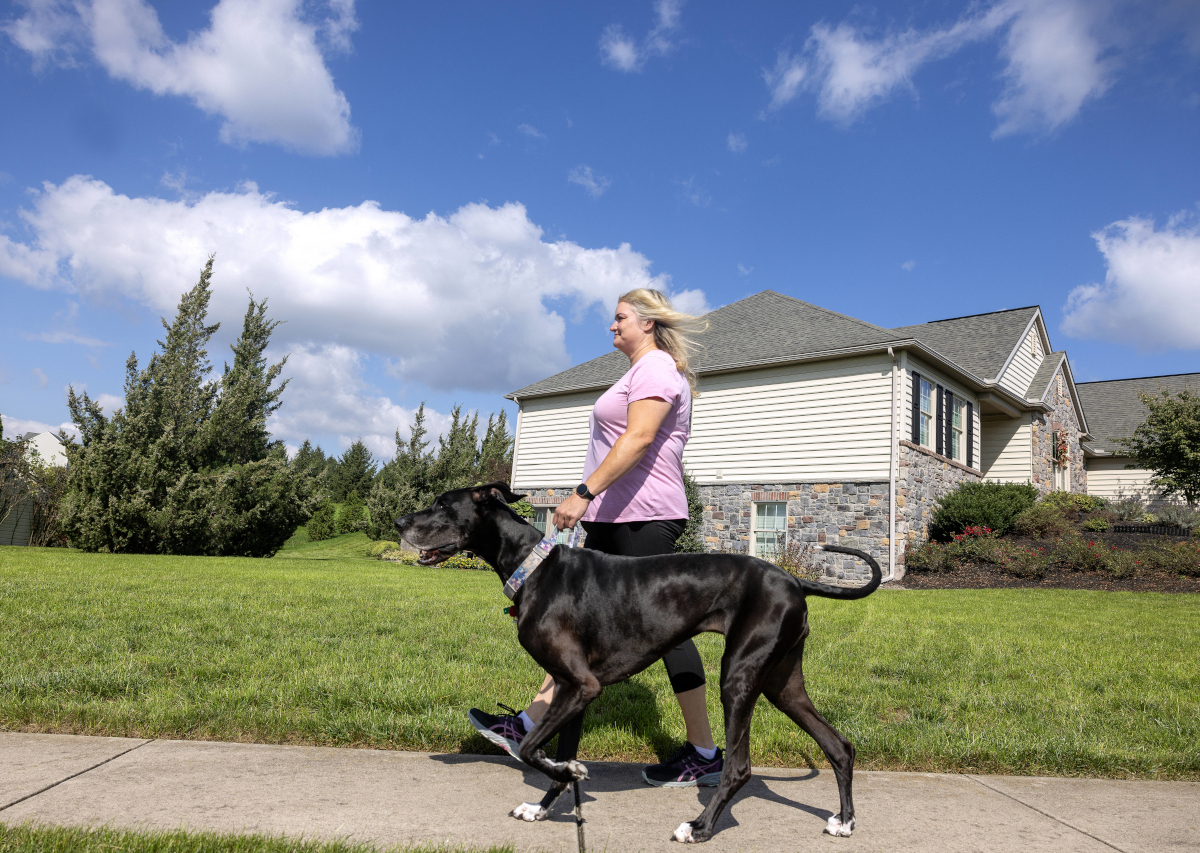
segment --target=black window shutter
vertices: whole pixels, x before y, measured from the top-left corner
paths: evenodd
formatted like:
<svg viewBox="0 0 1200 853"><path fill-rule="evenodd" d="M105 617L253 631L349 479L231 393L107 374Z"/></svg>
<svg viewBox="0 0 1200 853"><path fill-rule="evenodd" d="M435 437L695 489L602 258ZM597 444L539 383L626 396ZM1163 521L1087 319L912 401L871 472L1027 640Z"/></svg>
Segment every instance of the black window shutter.
<svg viewBox="0 0 1200 853"><path fill-rule="evenodd" d="M944 413L945 419L943 426L945 432L944 447L944 454L953 458L953 413L954 409L953 402L954 398L952 392L947 389L945 393Z"/></svg>
<svg viewBox="0 0 1200 853"><path fill-rule="evenodd" d="M944 407L943 402L944 392L942 387L938 384L937 389L937 395L936 410L933 429L935 436L935 451L939 454L943 454L944 426Z"/></svg>
<svg viewBox="0 0 1200 853"><path fill-rule="evenodd" d="M913 380L912 389L911 414L911 439L913 443L920 444L920 430L921 412L920 408L921 382L921 376L915 372L911 375Z"/></svg>
<svg viewBox="0 0 1200 853"><path fill-rule="evenodd" d="M967 401L966 406L966 462L967 467L974 467L973 450L973 440L974 436L973 419L973 404Z"/></svg>

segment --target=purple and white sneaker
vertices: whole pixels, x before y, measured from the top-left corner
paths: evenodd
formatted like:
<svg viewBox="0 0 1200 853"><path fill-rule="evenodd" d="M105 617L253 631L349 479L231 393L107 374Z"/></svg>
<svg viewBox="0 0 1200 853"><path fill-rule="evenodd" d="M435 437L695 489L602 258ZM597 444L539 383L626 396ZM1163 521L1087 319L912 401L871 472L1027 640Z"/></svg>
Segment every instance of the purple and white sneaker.
<svg viewBox="0 0 1200 853"><path fill-rule="evenodd" d="M527 733L517 711L511 707L498 703L498 707L509 713L499 715L493 715L474 708L469 711L468 718L474 728L485 738L512 756L519 758L518 752L519 746Z"/></svg>
<svg viewBox="0 0 1200 853"><path fill-rule="evenodd" d="M649 784L654 786L678 788L700 786L715 786L719 784L723 765L723 752L719 747L713 759L705 759L690 742L686 742L667 762L646 767L643 771L643 778Z"/></svg>

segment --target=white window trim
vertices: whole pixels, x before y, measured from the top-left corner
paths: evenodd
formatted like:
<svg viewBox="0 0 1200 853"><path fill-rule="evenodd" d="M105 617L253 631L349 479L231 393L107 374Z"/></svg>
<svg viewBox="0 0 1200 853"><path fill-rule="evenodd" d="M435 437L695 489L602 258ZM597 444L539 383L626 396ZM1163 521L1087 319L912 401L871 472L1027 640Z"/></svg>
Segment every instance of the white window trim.
<svg viewBox="0 0 1200 853"><path fill-rule="evenodd" d="M920 379L920 400L918 404L919 414L921 421L919 425L919 435L922 439L921 446L931 449L936 449L936 411L937 407L936 399L937 384L921 374ZM923 405L925 397L924 390L927 385L930 390L929 399L930 411L926 412ZM926 416L929 420L928 429L926 429Z"/></svg>
<svg viewBox="0 0 1200 853"><path fill-rule="evenodd" d="M967 432L966 425L968 414L967 401L955 393L952 398L952 409L950 416L951 447L943 449L949 451L943 455L965 465ZM956 433L959 437L958 446L959 452L954 454L954 437ZM960 427L954 427L954 413L960 414Z"/></svg>
<svg viewBox="0 0 1200 853"><path fill-rule="evenodd" d="M757 533L762 532L776 532L780 534L782 539L786 542L787 528L787 501L762 501L751 503L751 517L750 552L752 556L762 557L758 552ZM783 507L783 527L761 532L758 527L758 516L757 512L758 506L775 505Z"/></svg>

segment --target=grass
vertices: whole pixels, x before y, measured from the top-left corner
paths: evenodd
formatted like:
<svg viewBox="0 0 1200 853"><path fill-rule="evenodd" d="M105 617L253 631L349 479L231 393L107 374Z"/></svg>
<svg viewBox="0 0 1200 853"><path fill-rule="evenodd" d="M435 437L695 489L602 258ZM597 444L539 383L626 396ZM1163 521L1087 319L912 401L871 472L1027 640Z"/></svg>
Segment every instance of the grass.
<svg viewBox="0 0 1200 853"><path fill-rule="evenodd" d="M86 554L62 549L0 548L0 728L11 730L475 752L495 751L466 724L465 711L500 701L519 706L530 698L542 675L518 644L494 574L390 564L354 556L366 540L349 535L318 543L293 542L273 560ZM856 746L862 768L1200 780L1200 670L1195 643L1200 631L1200 596L1048 590L933 590L881 592L855 604L813 600L805 673L815 704ZM682 721L661 665L611 687L590 708L580 749L584 758L643 761L667 755L683 735ZM759 765L820 766L823 757L810 739L764 701L754 719L752 757ZM715 689L724 638L706 634L697 639ZM718 691L708 697L718 741L723 739Z"/></svg>
<svg viewBox="0 0 1200 853"><path fill-rule="evenodd" d="M52 827L29 824L9 826L0 823L0 853L148 853L382 853L386 850L398 853L514 853L510 845L476 848L436 846L396 847L380 848L373 844L342 841L318 841L257 834L241 835L177 830L169 832L139 831L124 831L107 828L92 829Z"/></svg>

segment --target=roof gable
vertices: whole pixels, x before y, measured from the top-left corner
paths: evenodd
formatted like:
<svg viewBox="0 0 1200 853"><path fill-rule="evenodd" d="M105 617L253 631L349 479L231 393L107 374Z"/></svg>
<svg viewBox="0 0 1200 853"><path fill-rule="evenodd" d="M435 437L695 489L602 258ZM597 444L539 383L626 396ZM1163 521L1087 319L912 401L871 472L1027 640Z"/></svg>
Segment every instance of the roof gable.
<svg viewBox="0 0 1200 853"><path fill-rule="evenodd" d="M1040 312L1037 306L1028 307L948 319L894 329L898 335L917 339L966 370L985 380L996 380L1009 361L1016 347L1020 345L1031 322Z"/></svg>

